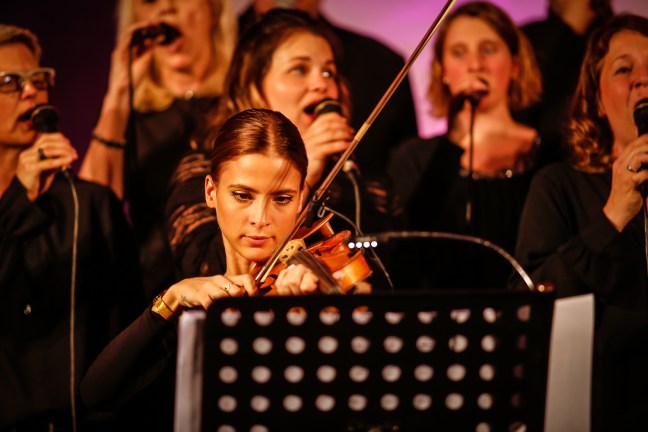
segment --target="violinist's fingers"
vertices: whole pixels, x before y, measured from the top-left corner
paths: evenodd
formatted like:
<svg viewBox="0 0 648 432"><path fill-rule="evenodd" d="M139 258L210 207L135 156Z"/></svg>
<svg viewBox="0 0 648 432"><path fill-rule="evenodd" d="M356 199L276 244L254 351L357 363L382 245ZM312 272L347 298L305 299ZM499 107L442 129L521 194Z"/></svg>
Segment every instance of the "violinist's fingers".
<svg viewBox="0 0 648 432"><path fill-rule="evenodd" d="M301 294L313 294L318 292L319 286L319 278L311 271L306 271L303 276L300 284L300 288Z"/></svg>
<svg viewBox="0 0 648 432"><path fill-rule="evenodd" d="M301 295L301 285L302 279L306 271L306 267L300 264L296 265L292 264L280 272L275 283L275 287L277 290L278 295Z"/></svg>
<svg viewBox="0 0 648 432"><path fill-rule="evenodd" d="M368 282L364 281L360 281L355 287L354 294L371 294L372 292L372 285Z"/></svg>
<svg viewBox="0 0 648 432"><path fill-rule="evenodd" d="M235 284L237 285L239 289L236 295L244 296L246 293L250 296L255 296L258 292L258 288L255 283L253 277L249 274L243 274L241 275L231 276L229 279Z"/></svg>

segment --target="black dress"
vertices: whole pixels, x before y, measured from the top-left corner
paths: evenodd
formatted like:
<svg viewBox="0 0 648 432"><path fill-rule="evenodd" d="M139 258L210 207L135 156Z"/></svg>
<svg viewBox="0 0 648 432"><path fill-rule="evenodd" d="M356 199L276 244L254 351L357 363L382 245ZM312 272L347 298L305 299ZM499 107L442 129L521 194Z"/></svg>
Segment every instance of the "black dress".
<svg viewBox="0 0 648 432"><path fill-rule="evenodd" d="M559 297L590 293L595 295L595 316L592 397L592 431L633 430L645 430L647 425L648 387L648 280L646 266L645 239L642 214L637 215L620 234L602 212L611 190L611 172L600 174L590 174L575 170L563 162L549 166L539 172L532 183L522 216L515 255L536 282L552 283Z"/></svg>
<svg viewBox="0 0 648 432"><path fill-rule="evenodd" d="M22 185L15 177L0 199L0 318L0 430L18 424L24 427L41 424L44 431L46 422L67 426L70 420L70 338L69 331L71 311L74 209L72 190L63 175L58 175L49 190L32 203ZM105 345L134 319L144 303L138 280L137 258L132 234L117 198L107 187L75 179L79 208L75 293L75 382L77 386L83 374ZM78 425L88 427L90 420L89 413L77 398ZM90 430L100 430L96 423Z"/></svg>
<svg viewBox="0 0 648 432"><path fill-rule="evenodd" d="M538 138L525 164L525 170L520 172L506 171L495 177L479 177L475 175L470 179L462 170L460 162L463 151L444 135L425 140L418 139L405 142L393 153L389 170L393 183L394 211L400 218L403 229L409 231L431 231L466 235L488 240L512 254L515 244L518 223L534 167L534 157L539 146ZM392 240L392 263L389 269L398 289L442 288L504 288L513 268L503 257L493 250L468 242L436 238L421 240ZM467 201L472 203L470 222L467 217Z"/></svg>

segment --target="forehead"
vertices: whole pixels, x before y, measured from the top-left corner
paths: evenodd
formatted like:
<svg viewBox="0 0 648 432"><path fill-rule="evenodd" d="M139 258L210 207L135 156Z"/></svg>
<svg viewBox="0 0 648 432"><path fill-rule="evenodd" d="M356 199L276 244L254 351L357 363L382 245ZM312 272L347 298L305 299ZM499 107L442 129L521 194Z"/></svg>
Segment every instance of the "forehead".
<svg viewBox="0 0 648 432"><path fill-rule="evenodd" d="M448 46L460 43L468 43L481 42L485 40L495 41L499 41L503 43L503 39L499 35L492 26L482 19L476 17L464 16L459 16L449 25L445 39L445 45Z"/></svg>
<svg viewBox="0 0 648 432"><path fill-rule="evenodd" d="M635 55L640 56L648 57L648 38L642 34L634 31L626 30L622 30L611 38L608 51L603 60L606 63L612 62L617 59Z"/></svg>
<svg viewBox="0 0 648 432"><path fill-rule="evenodd" d="M0 44L0 71L25 71L33 69L38 65L34 55L28 47L21 43L11 43L9 44Z"/></svg>
<svg viewBox="0 0 648 432"><path fill-rule="evenodd" d="M333 53L331 47L326 39L318 35L305 31L299 31L286 38L277 48L273 56L273 60L281 61L282 60L288 60L295 57L311 57L316 56L327 61L333 61Z"/></svg>
<svg viewBox="0 0 648 432"><path fill-rule="evenodd" d="M260 190L292 188L298 191L301 180L301 176L299 172L289 160L279 156L254 153L240 156L230 160L222 164L220 174L219 183L224 186L235 185L244 186Z"/></svg>

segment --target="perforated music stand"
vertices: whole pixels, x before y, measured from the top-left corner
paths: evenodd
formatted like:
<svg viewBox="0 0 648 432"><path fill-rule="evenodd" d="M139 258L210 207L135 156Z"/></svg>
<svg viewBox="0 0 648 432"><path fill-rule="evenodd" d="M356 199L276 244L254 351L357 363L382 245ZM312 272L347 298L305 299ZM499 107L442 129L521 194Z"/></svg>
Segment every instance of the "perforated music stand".
<svg viewBox="0 0 648 432"><path fill-rule="evenodd" d="M335 296L228 298L216 302L208 312L204 321L203 346L193 346L185 359L204 351L204 361L179 361L177 404L184 400L185 410L176 408L176 431L281 431L290 430L363 431L458 430L462 431L543 430L549 347L554 295L534 292L475 291L465 291ZM190 336L181 326L180 344ZM199 367L190 373L186 368L191 365Z"/></svg>

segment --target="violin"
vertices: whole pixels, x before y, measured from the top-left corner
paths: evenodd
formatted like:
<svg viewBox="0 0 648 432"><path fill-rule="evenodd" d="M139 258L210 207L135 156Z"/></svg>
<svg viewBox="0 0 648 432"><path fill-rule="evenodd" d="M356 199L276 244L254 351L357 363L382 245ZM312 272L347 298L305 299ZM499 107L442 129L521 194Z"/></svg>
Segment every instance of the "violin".
<svg viewBox="0 0 648 432"><path fill-rule="evenodd" d="M456 0L447 0L440 12L401 70L354 137L347 149L342 153L329 173L312 196L309 205L305 206L288 235L258 272L253 269L253 274L256 273L255 280L261 292L273 293L272 284L282 269L295 262L301 262L309 266L320 278L320 285L324 284L325 292L334 293L350 293L359 282L372 273L360 249L352 252L344 240L351 234L348 230L335 234L328 223L332 214L314 224L312 228L301 228L320 206L327 190L350 156L393 94L406 76L414 62L423 50L449 12ZM309 234L322 229L327 238L307 249L301 235L305 232ZM342 269L346 272L343 280L339 283L334 280L330 273Z"/></svg>
<svg viewBox="0 0 648 432"><path fill-rule="evenodd" d="M260 282L259 288L261 295L276 295L274 284L281 270L292 264L304 264L318 276L320 281L320 290L326 294L348 294L353 292L358 284L368 278L373 272L367 262L361 249L352 250L348 246L348 240L351 235L351 231L347 230L335 233L329 223L334 213L330 213L309 227L301 227L293 239L286 244L279 255L277 263L271 268ZM317 233L325 238L309 246L306 246L305 239ZM336 280L331 275L339 271L342 276ZM252 273L256 273L253 268Z"/></svg>

